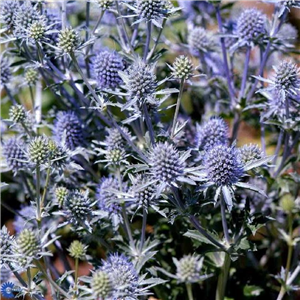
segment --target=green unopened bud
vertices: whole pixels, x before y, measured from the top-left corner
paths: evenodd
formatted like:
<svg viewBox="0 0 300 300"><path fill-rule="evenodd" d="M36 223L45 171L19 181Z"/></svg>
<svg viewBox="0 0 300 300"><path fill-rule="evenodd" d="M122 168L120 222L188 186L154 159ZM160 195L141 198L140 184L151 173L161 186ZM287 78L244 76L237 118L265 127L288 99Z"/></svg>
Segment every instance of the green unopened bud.
<svg viewBox="0 0 300 300"><path fill-rule="evenodd" d="M33 85L37 82L38 78L38 73L35 69L31 68L30 68L26 71L25 75L25 79L28 85L32 86Z"/></svg>
<svg viewBox="0 0 300 300"><path fill-rule="evenodd" d="M31 257L35 257L39 250L40 249L38 239L35 232L31 230L27 229L24 229L19 235L17 238L16 242L17 244L18 250L22 255Z"/></svg>
<svg viewBox="0 0 300 300"><path fill-rule="evenodd" d="M58 38L58 47L65 53L72 53L76 49L79 44L79 38L78 33L74 30L70 28L63 29L65 30L60 31Z"/></svg>
<svg viewBox="0 0 300 300"><path fill-rule="evenodd" d="M99 7L103 10L107 10L108 9L112 6L113 2L113 0L98 0L97 2Z"/></svg>
<svg viewBox="0 0 300 300"><path fill-rule="evenodd" d="M281 197L280 202L280 207L287 213L289 213L294 209L295 205L295 201L294 197L290 194L285 194L285 195Z"/></svg>
<svg viewBox="0 0 300 300"><path fill-rule="evenodd" d="M64 187L57 187L55 190L55 197L60 207L62 207L69 193L68 189Z"/></svg>
<svg viewBox="0 0 300 300"><path fill-rule="evenodd" d="M15 105L10 108L9 113L10 120L14 122L15 123L20 123L25 121L26 117L26 112L23 106L21 105Z"/></svg>
<svg viewBox="0 0 300 300"><path fill-rule="evenodd" d="M173 71L172 73L175 78L187 80L188 79L193 75L193 65L191 60L187 57L183 55L181 55L175 59L175 61L172 67Z"/></svg>
<svg viewBox="0 0 300 300"><path fill-rule="evenodd" d="M79 241L77 240L76 240L72 242L68 250L70 254L70 256L76 259L83 259L85 258L87 246L86 246Z"/></svg>
<svg viewBox="0 0 300 300"><path fill-rule="evenodd" d="M28 150L29 158L31 162L37 165L40 165L45 163L48 161L50 153L48 145L48 141L45 137L39 136L40 137L36 137L30 142Z"/></svg>
<svg viewBox="0 0 300 300"><path fill-rule="evenodd" d="M109 276L106 272L102 271L97 271L99 272L94 273L91 283L91 286L94 296L101 299L106 299L106 298L111 296L113 288L112 289L112 284L111 280Z"/></svg>
<svg viewBox="0 0 300 300"><path fill-rule="evenodd" d="M30 26L29 35L32 39L36 40L36 41L41 39L44 35L46 30L43 22L35 22Z"/></svg>

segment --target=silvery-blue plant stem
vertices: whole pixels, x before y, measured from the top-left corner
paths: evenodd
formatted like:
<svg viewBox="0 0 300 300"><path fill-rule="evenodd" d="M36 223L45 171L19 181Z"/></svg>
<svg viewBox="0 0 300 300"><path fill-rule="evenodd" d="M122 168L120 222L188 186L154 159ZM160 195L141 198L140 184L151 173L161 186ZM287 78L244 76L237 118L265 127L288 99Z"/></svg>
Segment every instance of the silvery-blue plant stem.
<svg viewBox="0 0 300 300"><path fill-rule="evenodd" d="M67 18L67 12L66 10L67 2L66 0L62 0L62 6L61 10L62 18L62 29L64 30L66 28Z"/></svg>
<svg viewBox="0 0 300 300"><path fill-rule="evenodd" d="M286 131L285 137L284 148L281 162L279 166L274 175L274 176L276 179L284 167L286 159L288 158L289 152L289 144L290 134L287 132Z"/></svg>
<svg viewBox="0 0 300 300"><path fill-rule="evenodd" d="M285 131L281 130L280 131L278 138L276 147L273 160L272 163L274 165L274 169L275 167L279 153L281 147L284 134L284 132Z"/></svg>
<svg viewBox="0 0 300 300"><path fill-rule="evenodd" d="M266 155L266 149L265 134L265 126L262 122L261 124L261 146L263 154Z"/></svg>
<svg viewBox="0 0 300 300"><path fill-rule="evenodd" d="M224 235L226 242L229 247L230 244L230 237L228 229L227 221L226 216L226 212L225 201L223 197L221 195L220 203L221 211L222 223Z"/></svg>
<svg viewBox="0 0 300 300"><path fill-rule="evenodd" d="M249 64L250 59L251 47L249 46L248 45L247 49L245 61L243 74L241 86L240 95L239 97L240 99L244 97L245 89L247 80Z"/></svg>
<svg viewBox="0 0 300 300"><path fill-rule="evenodd" d="M136 39L138 34L139 24L138 22L136 25L135 23L133 34L131 40L131 44L133 48L134 44L134 43Z"/></svg>
<svg viewBox="0 0 300 300"><path fill-rule="evenodd" d="M13 96L12 95L8 87L6 86L8 85L4 85L4 89L9 98L14 105L18 104L17 103L17 102Z"/></svg>
<svg viewBox="0 0 300 300"><path fill-rule="evenodd" d="M263 55L258 74L258 76L262 76L268 57L271 47L271 41L269 40ZM250 91L247 96L247 102L249 102L253 95L257 87L257 85L259 82L258 78L257 80L256 78L255 80ZM275 30L273 35L277 34L280 29L286 18L287 11L285 11L279 23L279 24Z"/></svg>
<svg viewBox="0 0 300 300"><path fill-rule="evenodd" d="M175 138L174 137L176 126L178 116L181 102L182 97L183 93L184 85L184 79L181 79L180 84L180 89L177 100L175 111L173 119L173 123L171 133L171 139Z"/></svg>
<svg viewBox="0 0 300 300"><path fill-rule="evenodd" d="M149 114L148 109L145 102L144 104L143 102L143 109L144 115L148 130L149 130L149 133L152 146L153 145L155 144L155 134L153 128L151 119Z"/></svg>
<svg viewBox="0 0 300 300"><path fill-rule="evenodd" d="M161 28L160 27L159 32L154 44L148 56L148 61L150 60L156 49L160 39L162 33L166 23L167 19L165 18L164 17Z"/></svg>
<svg viewBox="0 0 300 300"><path fill-rule="evenodd" d="M41 176L40 165L37 165L36 168L36 196L37 214L37 221L39 225L41 222L41 205L40 188L40 184Z"/></svg>
<svg viewBox="0 0 300 300"><path fill-rule="evenodd" d="M147 60L147 58L149 50L151 38L151 36L152 22L150 21L147 22L146 38L145 49L144 47L143 61L146 62Z"/></svg>
<svg viewBox="0 0 300 300"><path fill-rule="evenodd" d="M147 212L145 207L143 207L143 217L142 222L141 237L140 248L140 252L142 252L143 246L144 246L146 230L147 220Z"/></svg>
<svg viewBox="0 0 300 300"><path fill-rule="evenodd" d="M234 82L233 84L232 75L230 71L228 63L226 47L224 42L224 38L222 36L220 39L221 43L221 45L223 60L225 71L228 87L229 92L231 100L231 105L233 105L235 101ZM222 35L223 31L223 27L222 20L220 12L220 7L218 6L216 6L216 14L218 23L219 31Z"/></svg>

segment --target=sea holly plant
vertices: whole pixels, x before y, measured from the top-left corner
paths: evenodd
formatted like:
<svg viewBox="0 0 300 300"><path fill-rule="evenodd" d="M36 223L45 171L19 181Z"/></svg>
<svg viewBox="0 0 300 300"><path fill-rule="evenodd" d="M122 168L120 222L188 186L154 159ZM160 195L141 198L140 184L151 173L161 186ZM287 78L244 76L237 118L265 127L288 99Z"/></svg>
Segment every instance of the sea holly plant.
<svg viewBox="0 0 300 300"><path fill-rule="evenodd" d="M294 299L299 291L299 214L300 80L297 17L293 15L299 7L299 1L251 1L251 7L245 8L243 1L176 1L140 0L126 1L104 0L80 1L5 1L1 2L1 117L1 196L2 220L0 234L0 253L1 296L6 298L107 300L168 299L248 299L255 296L260 299Z"/></svg>

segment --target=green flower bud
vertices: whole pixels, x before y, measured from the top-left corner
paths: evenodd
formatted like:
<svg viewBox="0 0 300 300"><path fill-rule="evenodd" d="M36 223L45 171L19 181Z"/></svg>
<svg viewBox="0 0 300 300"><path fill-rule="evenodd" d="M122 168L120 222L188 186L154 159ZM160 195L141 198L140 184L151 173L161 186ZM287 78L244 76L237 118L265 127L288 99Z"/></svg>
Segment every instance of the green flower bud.
<svg viewBox="0 0 300 300"><path fill-rule="evenodd" d="M37 236L35 232L29 229L24 229L19 235L16 240L17 248L19 253L25 256L31 257L35 257L39 251L40 249L40 244L39 244Z"/></svg>
<svg viewBox="0 0 300 300"><path fill-rule="evenodd" d="M38 73L35 69L31 68L30 68L26 71L25 75L25 79L28 85L32 86L33 85L37 82L38 78Z"/></svg>
<svg viewBox="0 0 300 300"><path fill-rule="evenodd" d="M40 165L45 163L48 161L50 153L48 140L44 137L42 136L38 136L40 137L35 137L30 143L28 149L29 160L33 163L37 165Z"/></svg>
<svg viewBox="0 0 300 300"><path fill-rule="evenodd" d="M182 79L186 80L190 78L193 74L193 66L192 62L187 56L181 55L175 59L175 61L172 67L173 72L172 73L174 77L178 79Z"/></svg>
<svg viewBox="0 0 300 300"><path fill-rule="evenodd" d="M67 53L72 53L76 49L79 44L79 36L77 32L71 28L67 28L65 29L60 31L58 38L58 42L57 46L61 49L62 52Z"/></svg>
<svg viewBox="0 0 300 300"><path fill-rule="evenodd" d="M280 207L287 213L289 213L294 209L295 205L295 201L294 197L290 194L289 193L284 195L283 195L280 200Z"/></svg>
<svg viewBox="0 0 300 300"><path fill-rule="evenodd" d="M23 106L21 105L15 105L10 108L9 113L10 120L14 122L15 123L20 123L25 121L26 117L26 112Z"/></svg>
<svg viewBox="0 0 300 300"><path fill-rule="evenodd" d="M86 255L86 252L87 246L86 246L79 241L77 240L76 240L72 242L68 250L70 254L70 256L76 259L84 259Z"/></svg>
<svg viewBox="0 0 300 300"><path fill-rule="evenodd" d="M64 202L66 199L69 193L68 189L64 187L57 187L55 190L55 197L60 207L63 207Z"/></svg>
<svg viewBox="0 0 300 300"><path fill-rule="evenodd" d="M46 30L45 25L41 20L40 22L36 22L31 25L29 31L29 35L32 39L36 40L36 41L41 39L44 35Z"/></svg>
<svg viewBox="0 0 300 300"><path fill-rule="evenodd" d="M107 273L103 271L99 271L95 273L94 274L91 282L91 286L94 296L101 299L106 299L106 298L111 296L113 288L111 279Z"/></svg>

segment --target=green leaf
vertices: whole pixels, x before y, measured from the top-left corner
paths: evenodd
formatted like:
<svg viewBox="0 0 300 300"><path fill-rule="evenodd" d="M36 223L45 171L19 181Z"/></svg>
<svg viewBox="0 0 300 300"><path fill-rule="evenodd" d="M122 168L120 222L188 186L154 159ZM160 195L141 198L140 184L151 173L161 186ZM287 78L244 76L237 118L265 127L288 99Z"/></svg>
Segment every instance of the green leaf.
<svg viewBox="0 0 300 300"><path fill-rule="evenodd" d="M256 297L260 295L263 290L261 287L253 285L246 285L243 290L244 296L249 297Z"/></svg>
<svg viewBox="0 0 300 300"><path fill-rule="evenodd" d="M196 230L188 230L185 234L184 232L184 236L194 239L202 243L209 244L215 246L215 244L210 241ZM222 242L217 235L213 233L206 230L207 234L208 233L216 240L220 243L222 243Z"/></svg>

